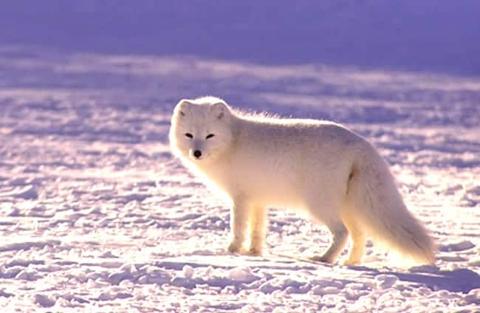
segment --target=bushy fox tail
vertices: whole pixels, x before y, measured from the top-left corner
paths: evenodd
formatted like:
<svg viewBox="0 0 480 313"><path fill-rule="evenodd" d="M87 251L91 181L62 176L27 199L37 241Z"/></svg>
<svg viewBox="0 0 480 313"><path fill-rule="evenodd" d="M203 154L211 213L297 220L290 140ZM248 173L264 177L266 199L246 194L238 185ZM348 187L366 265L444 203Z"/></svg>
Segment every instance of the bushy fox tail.
<svg viewBox="0 0 480 313"><path fill-rule="evenodd" d="M422 264L433 264L435 260L435 245L427 231L423 226L407 209L398 190L393 176L386 162L370 144L359 156L355 161L348 187L349 215L356 220L362 230L375 241L379 241L387 247L395 249L403 255L407 255Z"/></svg>

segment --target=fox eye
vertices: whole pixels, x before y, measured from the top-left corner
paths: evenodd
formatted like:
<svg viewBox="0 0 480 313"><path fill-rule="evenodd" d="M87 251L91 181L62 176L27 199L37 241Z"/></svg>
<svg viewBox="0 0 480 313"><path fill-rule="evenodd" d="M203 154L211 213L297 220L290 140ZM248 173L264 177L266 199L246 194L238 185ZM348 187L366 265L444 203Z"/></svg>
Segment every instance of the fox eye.
<svg viewBox="0 0 480 313"><path fill-rule="evenodd" d="M191 139L193 138L193 135L190 133L185 133L185 136Z"/></svg>
<svg viewBox="0 0 480 313"><path fill-rule="evenodd" d="M208 134L206 137L206 139L209 139L215 136L214 134Z"/></svg>

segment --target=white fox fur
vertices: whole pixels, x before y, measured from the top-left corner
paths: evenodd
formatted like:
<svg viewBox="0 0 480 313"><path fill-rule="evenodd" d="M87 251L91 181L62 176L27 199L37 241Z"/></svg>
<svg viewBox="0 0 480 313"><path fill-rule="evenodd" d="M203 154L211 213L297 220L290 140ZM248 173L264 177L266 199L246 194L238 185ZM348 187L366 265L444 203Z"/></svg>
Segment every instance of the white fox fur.
<svg viewBox="0 0 480 313"><path fill-rule="evenodd" d="M379 241L403 254L425 264L434 263L434 244L424 227L407 209L398 191L393 177L386 163L373 146L360 136L340 125L332 122L304 119L284 119L244 114L234 110L221 99L212 96L189 100L181 100L174 109L170 133L170 140L173 152L192 170L205 178L206 182L226 194L233 203L230 222L232 237L228 251L261 255L265 233L268 207L287 208L307 213L316 221L325 224L333 235L332 244L322 256L314 259L327 262L334 262L342 251L350 234L352 247L346 264L357 264L361 262L367 237Z"/></svg>

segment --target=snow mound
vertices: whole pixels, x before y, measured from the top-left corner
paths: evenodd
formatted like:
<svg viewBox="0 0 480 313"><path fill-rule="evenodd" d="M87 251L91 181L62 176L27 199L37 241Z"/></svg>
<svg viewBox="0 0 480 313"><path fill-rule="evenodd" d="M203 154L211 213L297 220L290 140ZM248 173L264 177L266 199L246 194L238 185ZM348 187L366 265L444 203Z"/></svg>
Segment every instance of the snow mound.
<svg viewBox="0 0 480 313"><path fill-rule="evenodd" d="M234 281L246 283L250 283L258 279L258 278L259 277L252 273L251 269L248 267L237 267L230 270L229 270L228 274L228 278Z"/></svg>
<svg viewBox="0 0 480 313"><path fill-rule="evenodd" d="M42 307L47 308L51 307L55 305L56 301L50 297L46 295L41 294L37 294L36 296L35 294L35 303Z"/></svg>

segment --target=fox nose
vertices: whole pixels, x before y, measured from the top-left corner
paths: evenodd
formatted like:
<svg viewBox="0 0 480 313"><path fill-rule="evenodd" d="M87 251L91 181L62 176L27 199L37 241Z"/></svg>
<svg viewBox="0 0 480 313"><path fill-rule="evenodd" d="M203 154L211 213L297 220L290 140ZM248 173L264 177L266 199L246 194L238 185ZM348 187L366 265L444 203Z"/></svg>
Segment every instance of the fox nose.
<svg viewBox="0 0 480 313"><path fill-rule="evenodd" d="M202 153L200 150L195 150L193 153L194 157L198 159L199 158L201 157Z"/></svg>

